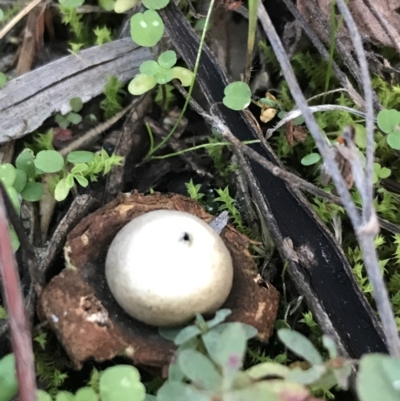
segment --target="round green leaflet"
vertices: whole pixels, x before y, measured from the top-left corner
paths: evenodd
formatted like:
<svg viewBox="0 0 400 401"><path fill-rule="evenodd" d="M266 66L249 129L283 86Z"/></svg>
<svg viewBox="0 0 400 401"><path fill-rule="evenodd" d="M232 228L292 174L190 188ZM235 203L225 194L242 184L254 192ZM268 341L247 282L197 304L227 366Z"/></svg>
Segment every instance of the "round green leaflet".
<svg viewBox="0 0 400 401"><path fill-rule="evenodd" d="M94 158L94 154L93 152L85 151L74 151L70 153L69 153L67 157L67 161L74 164L81 163L86 163L91 162Z"/></svg>
<svg viewBox="0 0 400 401"><path fill-rule="evenodd" d="M34 154L32 150L28 149L24 149L19 155L16 160L16 165L17 169L23 170L30 178L34 178L36 173L36 171L34 163Z"/></svg>
<svg viewBox="0 0 400 401"><path fill-rule="evenodd" d="M159 68L159 72L153 76L158 84L165 84L169 82L173 79L173 73L171 69L162 67L160 66Z"/></svg>
<svg viewBox="0 0 400 401"><path fill-rule="evenodd" d="M224 91L225 96L223 99L223 104L229 108L237 111L245 109L250 104L251 100L251 89L246 83L242 82L233 82L226 87Z"/></svg>
<svg viewBox="0 0 400 401"><path fill-rule="evenodd" d="M7 78L5 74L1 72L0 73L0 88L4 86L7 80Z"/></svg>
<svg viewBox="0 0 400 401"><path fill-rule="evenodd" d="M99 388L100 396L102 401L143 401L145 397L146 391L144 386L140 380L140 375L137 369L129 365L119 365L106 369L100 376Z"/></svg>
<svg viewBox="0 0 400 401"><path fill-rule="evenodd" d="M171 68L176 64L177 58L175 51L171 50L169 50L164 52L159 56L158 61L159 65L162 67L167 68Z"/></svg>
<svg viewBox="0 0 400 401"><path fill-rule="evenodd" d="M79 97L75 97L70 100L70 105L73 111L77 113L83 108L83 103L81 98Z"/></svg>
<svg viewBox="0 0 400 401"><path fill-rule="evenodd" d="M147 8L151 10L156 10L161 9L167 6L170 0L142 0L143 5Z"/></svg>
<svg viewBox="0 0 400 401"><path fill-rule="evenodd" d="M40 200L43 195L44 191L43 186L41 183L35 182L33 183L27 183L24 189L22 190L21 195L24 200L31 202L35 202Z"/></svg>
<svg viewBox="0 0 400 401"><path fill-rule="evenodd" d="M75 395L74 401L98 401L98 396L92 388L88 387L85 387L78 390Z"/></svg>
<svg viewBox="0 0 400 401"><path fill-rule="evenodd" d="M52 397L46 392L43 390L37 390L36 394L37 396L38 401L52 401Z"/></svg>
<svg viewBox="0 0 400 401"><path fill-rule="evenodd" d="M9 354L5 356L0 360L0 401L8 401L16 395L18 388L18 384L17 379L15 373L15 358L13 354Z"/></svg>
<svg viewBox="0 0 400 401"><path fill-rule="evenodd" d="M104 10L108 11L112 11L114 9L115 12L114 6L116 2L114 1L116 0L99 0L99 6L103 8Z"/></svg>
<svg viewBox="0 0 400 401"><path fill-rule="evenodd" d="M147 76L143 74L138 74L130 83L128 87L128 91L133 95L141 95L152 89L156 85L156 81L154 77L152 76Z"/></svg>
<svg viewBox="0 0 400 401"><path fill-rule="evenodd" d="M139 1L140 0L117 0L115 3L114 7L114 11L117 13L123 13L128 10L134 7Z"/></svg>
<svg viewBox="0 0 400 401"><path fill-rule="evenodd" d="M379 112L377 116L377 123L379 128L384 132L388 134L392 132L395 128L396 126L400 126L400 114L397 110L391 109L390 110L384 109Z"/></svg>
<svg viewBox="0 0 400 401"><path fill-rule="evenodd" d="M320 154L316 153L310 153L302 158L301 160L301 164L305 166L309 166L317 163L321 158Z"/></svg>
<svg viewBox="0 0 400 401"><path fill-rule="evenodd" d="M5 163L7 164L1 164L0 167L0 181L2 181L5 186L12 186L14 183L16 176L16 171L15 167L11 164L9 163Z"/></svg>
<svg viewBox="0 0 400 401"><path fill-rule="evenodd" d="M70 189L71 188L67 185L65 177L57 183L54 194L55 200L60 202L66 199L69 193Z"/></svg>
<svg viewBox="0 0 400 401"><path fill-rule="evenodd" d="M27 175L24 170L16 169L16 177L13 185L17 192L20 193L24 188L27 182Z"/></svg>
<svg viewBox="0 0 400 401"><path fill-rule="evenodd" d="M387 137L387 142L389 146L393 149L398 150L400 150L400 130L396 130L396 131L390 133Z"/></svg>
<svg viewBox="0 0 400 401"><path fill-rule="evenodd" d="M141 64L139 69L141 73L147 76L152 76L158 73L159 71L160 66L159 65L156 61L152 60L148 60L146 61L145 61Z"/></svg>
<svg viewBox="0 0 400 401"><path fill-rule="evenodd" d="M63 6L71 8L76 8L82 6L85 0L59 0L59 3Z"/></svg>
<svg viewBox="0 0 400 401"><path fill-rule="evenodd" d="M63 169L64 165L64 160L61 154L56 151L52 150L43 150L38 153L34 162L36 168L46 173L53 173L58 172Z"/></svg>
<svg viewBox="0 0 400 401"><path fill-rule="evenodd" d="M164 25L162 20L156 11L152 10L148 10L143 13L138 13L132 16L130 23L131 29L131 34L132 40L136 43L141 46L147 47L151 47L155 46L162 36L164 32Z"/></svg>
<svg viewBox="0 0 400 401"><path fill-rule="evenodd" d="M173 75L173 79L179 79L181 82L182 86L190 86L194 78L194 73L186 68L177 66L179 67L173 67L172 69Z"/></svg>

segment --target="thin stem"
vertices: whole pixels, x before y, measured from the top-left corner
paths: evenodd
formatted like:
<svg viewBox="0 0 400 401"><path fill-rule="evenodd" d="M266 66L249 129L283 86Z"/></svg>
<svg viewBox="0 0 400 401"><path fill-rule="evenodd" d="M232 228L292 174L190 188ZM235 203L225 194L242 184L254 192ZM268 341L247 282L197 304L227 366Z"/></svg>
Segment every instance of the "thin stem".
<svg viewBox="0 0 400 401"><path fill-rule="evenodd" d="M244 82L249 83L250 81L251 74L252 60L255 42L255 38L257 25L257 12L258 4L260 0L249 0L249 8L248 29L247 52L247 56Z"/></svg>
<svg viewBox="0 0 400 401"><path fill-rule="evenodd" d="M177 120L174 126L169 133L153 150L147 157L147 159L149 158L167 142L172 136L176 130L180 123L185 113L190 101L191 96L193 91L196 78L200 62L203 46L204 46L207 29L211 18L212 11L214 6L215 0L211 0L210 3L205 23L200 42L196 60L193 73L194 73L194 77L189 89L188 93L188 97L186 98L185 103Z"/></svg>
<svg viewBox="0 0 400 401"><path fill-rule="evenodd" d="M360 217L353 202L349 191L338 167L335 161L334 156L330 150L308 106L305 98L300 88L289 60L278 35L262 3L259 3L258 15L264 30L268 37L275 54L281 66L281 69L288 84L292 95L305 120L307 126L314 139L320 153L334 182L339 195L342 199L348 213L350 219L354 227L360 227Z"/></svg>
<svg viewBox="0 0 400 401"><path fill-rule="evenodd" d="M216 143L212 143L202 144L198 145L178 151L167 155L159 156L154 156L151 158L156 159L163 159L172 157L180 155L188 152L205 148L209 148L221 146L230 146L233 144L229 142L214 142ZM247 145L248 144L253 144L258 143L261 141L259 140L249 140L247 141L243 141L242 143Z"/></svg>

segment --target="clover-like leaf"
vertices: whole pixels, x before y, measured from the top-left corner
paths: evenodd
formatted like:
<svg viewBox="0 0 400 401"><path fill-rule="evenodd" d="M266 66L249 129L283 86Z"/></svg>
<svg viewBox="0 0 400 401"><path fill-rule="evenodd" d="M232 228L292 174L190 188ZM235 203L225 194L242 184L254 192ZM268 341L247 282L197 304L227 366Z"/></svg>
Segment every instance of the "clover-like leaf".
<svg viewBox="0 0 400 401"><path fill-rule="evenodd" d="M8 401L17 394L18 387L18 382L16 377L15 368L15 359L14 354L9 354L0 359L0 401Z"/></svg>
<svg viewBox="0 0 400 401"><path fill-rule="evenodd" d="M148 60L146 61L145 61L141 64L139 69L141 73L147 76L152 76L158 73L159 71L160 66L159 65L156 61L152 60Z"/></svg>
<svg viewBox="0 0 400 401"><path fill-rule="evenodd" d="M75 113L78 113L83 107L83 103L81 98L79 97L75 97L71 99L70 100L70 105L72 109Z"/></svg>
<svg viewBox="0 0 400 401"><path fill-rule="evenodd" d="M395 128L400 126L400 114L397 110L391 109L384 109L379 112L377 116L377 123L379 128L384 132L388 134L389 134L395 130Z"/></svg>
<svg viewBox="0 0 400 401"><path fill-rule="evenodd" d="M108 368L101 374L99 384L99 392L102 401L143 401L145 397L146 391L144 386L140 380L140 375L138 371L135 367L128 365L119 365Z"/></svg>
<svg viewBox="0 0 400 401"><path fill-rule="evenodd" d="M174 79L179 79L182 85L186 87L191 85L194 79L194 73L188 69L186 68L177 66L172 68L173 78Z"/></svg>
<svg viewBox="0 0 400 401"><path fill-rule="evenodd" d="M172 50L169 50L162 53L161 54L158 59L158 62L161 67L167 68L171 68L176 64L177 58L176 52Z"/></svg>
<svg viewBox="0 0 400 401"><path fill-rule="evenodd" d="M130 23L132 40L140 46L149 47L155 46L162 36L164 32L164 24L161 18L157 12L153 10L148 10L143 13L138 13L132 16Z"/></svg>
<svg viewBox="0 0 400 401"><path fill-rule="evenodd" d="M128 91L133 95L141 95L152 89L153 89L156 84L156 79L152 76L147 76L143 74L138 74L130 83L128 87Z"/></svg>
<svg viewBox="0 0 400 401"><path fill-rule="evenodd" d="M74 401L74 396L71 392L65 391L62 391L58 392L55 398L55 401Z"/></svg>
<svg viewBox="0 0 400 401"><path fill-rule="evenodd" d="M16 171L15 167L11 164L10 163L0 164L0 181L6 186L13 186L16 176Z"/></svg>
<svg viewBox="0 0 400 401"><path fill-rule="evenodd" d="M116 0L115 4L114 5L114 11L117 13L123 13L127 11L135 6L139 3L139 0Z"/></svg>
<svg viewBox="0 0 400 401"><path fill-rule="evenodd" d="M76 8L82 6L85 0L59 0L59 2L62 6L70 8Z"/></svg>
<svg viewBox="0 0 400 401"><path fill-rule="evenodd" d="M251 90L249 86L244 82L233 82L226 87L224 91L225 96L223 99L223 104L229 108L237 111L245 109L250 104L251 100Z"/></svg>
<svg viewBox="0 0 400 401"><path fill-rule="evenodd" d="M57 202L58 201L62 201L66 199L68 195L71 188L67 185L66 180L67 179L63 178L57 184L55 188L54 196Z"/></svg>
<svg viewBox="0 0 400 401"><path fill-rule="evenodd" d="M94 158L94 154L93 152L85 151L74 151L70 153L69 153L67 157L67 161L74 164L81 163L86 163L91 162Z"/></svg>
<svg viewBox="0 0 400 401"><path fill-rule="evenodd" d="M321 157L319 153L310 153L302 158L301 160L301 164L305 166L309 166L315 164L321 160Z"/></svg>
<svg viewBox="0 0 400 401"><path fill-rule="evenodd" d="M44 193L43 185L42 184L37 182L32 182L34 183L27 183L23 190L21 191L21 195L23 199L30 202L34 202L39 201L42 197Z"/></svg>
<svg viewBox="0 0 400 401"><path fill-rule="evenodd" d="M27 148L20 153L15 162L17 169L23 170L30 178L34 178L35 176L36 171L34 163L34 154L32 150Z"/></svg>
<svg viewBox="0 0 400 401"><path fill-rule="evenodd" d="M191 325L182 329L176 336L174 340L174 341L176 345L180 345L184 343L190 339L197 336L202 333L201 332L201 331L197 326Z"/></svg>
<svg viewBox="0 0 400 401"><path fill-rule="evenodd" d="M98 396L94 390L92 388L88 387L83 387L78 390L75 395L74 401L98 401Z"/></svg>
<svg viewBox="0 0 400 401"><path fill-rule="evenodd" d="M103 8L104 10L108 11L112 11L114 8L116 1L114 0L98 0L98 2L99 6Z"/></svg>
<svg viewBox="0 0 400 401"><path fill-rule="evenodd" d="M79 124L82 120L82 116L79 114L72 112L70 112L66 117L69 122L75 125Z"/></svg>
<svg viewBox="0 0 400 401"><path fill-rule="evenodd" d="M142 2L146 8L147 8L151 10L156 10L161 9L167 6L170 1L171 0L142 0Z"/></svg>
<svg viewBox="0 0 400 401"><path fill-rule="evenodd" d="M396 130L392 132L387 136L387 142L389 146L393 149L398 150L400 150L400 130Z"/></svg>
<svg viewBox="0 0 400 401"><path fill-rule="evenodd" d="M62 155L58 152L53 150L43 150L38 153L34 162L36 168L46 173L53 173L58 172L62 170L64 166L64 159Z"/></svg>
<svg viewBox="0 0 400 401"><path fill-rule="evenodd" d="M166 68L160 66L159 69L158 73L154 75L154 78L158 84L165 84L169 82L173 79L173 74L172 69Z"/></svg>
<svg viewBox="0 0 400 401"><path fill-rule="evenodd" d="M52 398L46 391L42 390L38 390L36 391L37 399L39 401L52 401Z"/></svg>
<svg viewBox="0 0 400 401"><path fill-rule="evenodd" d="M16 169L15 171L16 173L16 175L13 186L19 194L24 188L27 182L27 175L24 170Z"/></svg>

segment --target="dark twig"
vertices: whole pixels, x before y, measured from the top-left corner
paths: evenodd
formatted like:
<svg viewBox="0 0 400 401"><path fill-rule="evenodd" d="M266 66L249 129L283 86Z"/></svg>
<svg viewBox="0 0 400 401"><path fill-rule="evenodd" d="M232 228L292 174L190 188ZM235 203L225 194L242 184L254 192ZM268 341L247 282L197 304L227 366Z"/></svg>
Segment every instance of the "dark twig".
<svg viewBox="0 0 400 401"><path fill-rule="evenodd" d="M9 232L9 228L6 215L3 194L0 192L0 271L2 280L3 292L9 318L9 324L11 335L11 340L13 351L15 356L17 377L19 385L19 397L20 401L36 401L36 388L34 363L30 331L26 315L18 272L15 259L13 254Z"/></svg>

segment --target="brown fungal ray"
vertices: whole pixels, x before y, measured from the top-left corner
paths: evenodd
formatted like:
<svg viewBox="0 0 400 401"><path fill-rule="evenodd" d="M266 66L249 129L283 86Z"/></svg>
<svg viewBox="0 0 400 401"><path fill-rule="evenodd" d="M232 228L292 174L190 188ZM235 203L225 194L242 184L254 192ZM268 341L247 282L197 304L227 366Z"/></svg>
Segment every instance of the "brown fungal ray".
<svg viewBox="0 0 400 401"><path fill-rule="evenodd" d="M102 361L111 359L117 355L123 355L131 359L135 364L151 368L164 368L169 364L175 348L174 344L159 335L157 328L146 325L127 315L113 298L106 284L104 262L108 248L112 240L119 230L132 219L149 211L163 209L189 212L209 223L213 218L198 203L181 195L169 194L154 194L146 196L138 193L121 194L111 202L82 220L69 234L64 250L67 267L44 288L39 301L39 313L43 320L47 320L77 368L86 360L91 359ZM247 323L257 328L259 340L266 342L272 333L278 307L279 293L272 285L263 285L259 282L255 264L247 248L249 239L228 224L221 235L232 256L234 267L234 278L232 290L223 307L231 309L232 313L227 320Z"/></svg>

